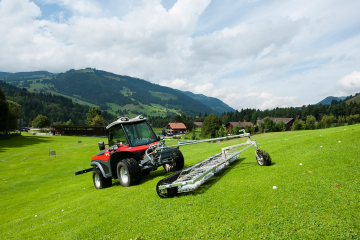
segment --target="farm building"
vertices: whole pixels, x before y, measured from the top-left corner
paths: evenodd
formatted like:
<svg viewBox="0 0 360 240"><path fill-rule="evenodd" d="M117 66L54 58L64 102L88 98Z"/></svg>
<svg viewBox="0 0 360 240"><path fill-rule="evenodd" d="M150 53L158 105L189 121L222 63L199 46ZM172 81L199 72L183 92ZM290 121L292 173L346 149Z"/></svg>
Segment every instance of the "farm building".
<svg viewBox="0 0 360 240"><path fill-rule="evenodd" d="M287 125L287 130L290 130L294 122L294 118L269 118L271 119L276 123L282 121ZM263 120L258 120L257 122L257 126L259 123L263 123Z"/></svg>
<svg viewBox="0 0 360 240"><path fill-rule="evenodd" d="M198 128L199 127L200 129L203 123L201 122L194 122L195 128Z"/></svg>
<svg viewBox="0 0 360 240"><path fill-rule="evenodd" d="M247 125L253 126L252 125L254 124L251 122L229 122L229 123L225 125L227 132L231 131L229 130L231 129L235 126L240 126L241 129L245 129Z"/></svg>
<svg viewBox="0 0 360 240"><path fill-rule="evenodd" d="M107 126L89 125L52 125L52 126L51 130L54 135L58 135L77 136L106 136L106 132L105 127Z"/></svg>
<svg viewBox="0 0 360 240"><path fill-rule="evenodd" d="M166 127L168 133L177 134L186 133L187 130L185 125L183 124L185 123L178 123L174 122L176 123L169 123Z"/></svg>

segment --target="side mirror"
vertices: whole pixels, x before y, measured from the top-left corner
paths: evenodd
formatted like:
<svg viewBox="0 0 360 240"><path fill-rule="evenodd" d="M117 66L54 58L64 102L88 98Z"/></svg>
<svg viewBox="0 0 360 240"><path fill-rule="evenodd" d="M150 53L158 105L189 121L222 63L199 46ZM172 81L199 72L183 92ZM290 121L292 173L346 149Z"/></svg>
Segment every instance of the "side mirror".
<svg viewBox="0 0 360 240"><path fill-rule="evenodd" d="M105 148L105 146L104 142L100 142L98 143L100 151L104 150Z"/></svg>

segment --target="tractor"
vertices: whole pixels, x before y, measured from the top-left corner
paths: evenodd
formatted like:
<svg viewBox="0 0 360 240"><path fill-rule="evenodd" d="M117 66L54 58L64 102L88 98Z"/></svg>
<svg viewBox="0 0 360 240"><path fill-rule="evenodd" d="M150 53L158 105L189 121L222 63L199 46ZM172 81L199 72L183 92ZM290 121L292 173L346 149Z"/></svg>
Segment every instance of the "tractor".
<svg viewBox="0 0 360 240"><path fill-rule="evenodd" d="M119 117L118 120L110 124L106 127L108 138L108 147L105 147L105 142L99 142L99 146L100 152L91 158L91 168L76 172L75 175L77 175L92 171L93 182L96 189L106 188L112 186L112 179L117 179L123 187L133 186L139 184L143 176L145 176L158 169L158 167L163 166L166 172L182 170L184 166L184 158L178 146L167 147L161 136L156 135L144 116L140 115L134 118Z"/></svg>

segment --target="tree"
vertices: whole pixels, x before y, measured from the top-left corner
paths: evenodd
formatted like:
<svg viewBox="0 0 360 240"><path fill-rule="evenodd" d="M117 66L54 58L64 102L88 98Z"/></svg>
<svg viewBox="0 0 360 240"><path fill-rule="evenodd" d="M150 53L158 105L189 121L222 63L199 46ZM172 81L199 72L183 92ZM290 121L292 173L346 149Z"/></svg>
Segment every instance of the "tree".
<svg viewBox="0 0 360 240"><path fill-rule="evenodd" d="M10 131L19 129L19 121L22 117L21 107L18 103L8 100L7 102L9 107L8 120L8 130L10 130Z"/></svg>
<svg viewBox="0 0 360 240"><path fill-rule="evenodd" d="M14 120L20 119L22 118L21 105L15 102L9 100L7 101L9 108L9 119Z"/></svg>
<svg viewBox="0 0 360 240"><path fill-rule="evenodd" d="M1 111L0 118L0 132L5 131L7 134L7 122L9 111L9 105L7 103L6 98L1 88L0 89L0 113Z"/></svg>
<svg viewBox="0 0 360 240"><path fill-rule="evenodd" d="M182 119L180 115L176 115L174 119L174 122L180 122L178 123L182 122Z"/></svg>
<svg viewBox="0 0 360 240"><path fill-rule="evenodd" d="M283 123L285 122L281 120L275 124L276 131L286 131L287 127L285 123Z"/></svg>
<svg viewBox="0 0 360 240"><path fill-rule="evenodd" d="M74 125L74 124L70 118L64 125Z"/></svg>
<svg viewBox="0 0 360 240"><path fill-rule="evenodd" d="M224 126L221 126L218 131L218 137L225 137L226 135L226 130L222 127Z"/></svg>
<svg viewBox="0 0 360 240"><path fill-rule="evenodd" d="M191 139L194 140L196 139L196 132L194 128L193 130Z"/></svg>
<svg viewBox="0 0 360 240"><path fill-rule="evenodd" d="M314 116L310 115L309 114L306 118L306 122L307 128L311 130L316 129L316 124L315 126L316 122L316 118Z"/></svg>
<svg viewBox="0 0 360 240"><path fill-rule="evenodd" d="M206 137L214 138L219 128L222 127L222 123L220 118L214 114L210 114L210 115L206 117L201 128L201 132L200 137L203 138L208 138Z"/></svg>
<svg viewBox="0 0 360 240"><path fill-rule="evenodd" d="M105 122L102 116L100 115L96 115L92 120L91 125L101 125L101 126L105 125Z"/></svg>
<svg viewBox="0 0 360 240"><path fill-rule="evenodd" d="M264 128L266 132L270 132L273 131L275 124L273 120L269 117L265 117L263 120L264 124Z"/></svg>
<svg viewBox="0 0 360 240"><path fill-rule="evenodd" d="M93 122L94 117L98 116L96 115L102 116L102 113L100 109L95 107L92 107L86 115L87 116L86 123L88 125L92 125L92 120Z"/></svg>
<svg viewBox="0 0 360 240"><path fill-rule="evenodd" d="M40 114L41 115L39 115L33 120L32 125L34 127L40 128L41 129L50 125L50 122L48 118L47 117Z"/></svg>
<svg viewBox="0 0 360 240"><path fill-rule="evenodd" d="M239 127L241 126L235 125L232 129L232 134L235 135L241 134L239 132L241 128Z"/></svg>

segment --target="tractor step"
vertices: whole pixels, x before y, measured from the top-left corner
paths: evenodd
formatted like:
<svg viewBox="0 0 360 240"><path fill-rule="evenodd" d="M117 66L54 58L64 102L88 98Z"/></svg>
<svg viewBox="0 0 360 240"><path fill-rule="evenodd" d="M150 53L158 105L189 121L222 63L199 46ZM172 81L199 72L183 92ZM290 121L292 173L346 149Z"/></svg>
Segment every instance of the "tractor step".
<svg viewBox="0 0 360 240"><path fill-rule="evenodd" d="M86 169L81 171L75 172L75 176L78 175L83 174L88 172L93 171L93 168L88 168L90 169Z"/></svg>

